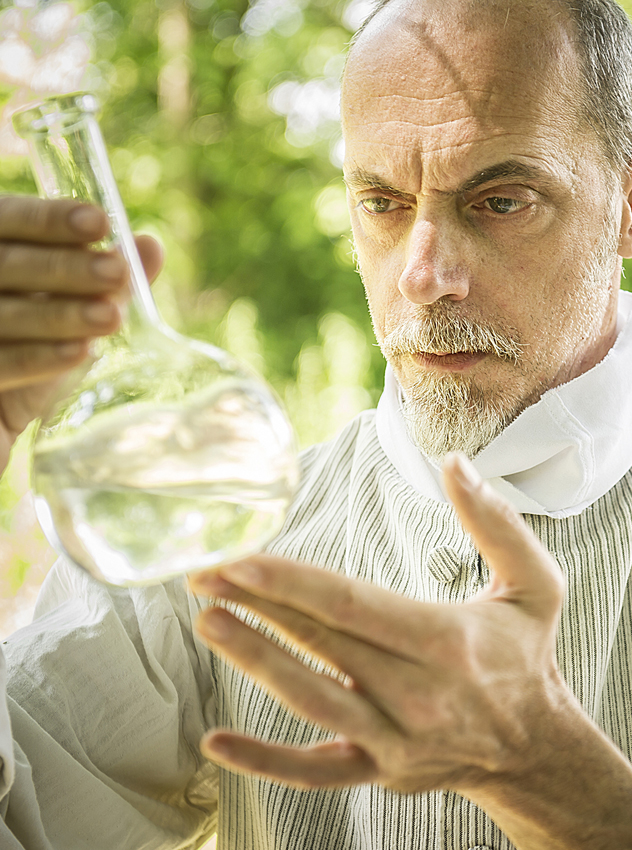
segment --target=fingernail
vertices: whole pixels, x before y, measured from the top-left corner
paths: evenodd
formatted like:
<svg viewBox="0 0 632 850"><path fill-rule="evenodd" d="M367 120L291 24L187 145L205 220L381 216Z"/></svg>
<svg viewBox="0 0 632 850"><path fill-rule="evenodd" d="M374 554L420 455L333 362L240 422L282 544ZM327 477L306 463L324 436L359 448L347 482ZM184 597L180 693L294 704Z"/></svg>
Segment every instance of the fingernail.
<svg viewBox="0 0 632 850"><path fill-rule="evenodd" d="M106 255L97 256L92 262L92 270L95 275L105 281L120 280L123 275L124 269L122 260L115 255Z"/></svg>
<svg viewBox="0 0 632 850"><path fill-rule="evenodd" d="M450 454L446 459L451 461L457 478L464 487L469 490L474 490L480 487L483 480L471 462L463 454L455 452Z"/></svg>
<svg viewBox="0 0 632 850"><path fill-rule="evenodd" d="M68 220L71 227L81 236L98 238L103 230L103 213L96 209L88 206L75 208L69 215Z"/></svg>
<svg viewBox="0 0 632 850"><path fill-rule="evenodd" d="M240 585L244 584L248 586L259 586L263 581L263 574L259 567L248 561L240 561L222 568L221 572L226 579L234 582Z"/></svg>
<svg viewBox="0 0 632 850"><path fill-rule="evenodd" d="M84 343L80 342L62 342L55 345L55 350L60 359L75 359L84 348Z"/></svg>
<svg viewBox="0 0 632 850"><path fill-rule="evenodd" d="M94 302L86 305L82 308L82 314L87 322L97 325L109 325L115 317L115 313L116 309L113 304L106 302Z"/></svg>

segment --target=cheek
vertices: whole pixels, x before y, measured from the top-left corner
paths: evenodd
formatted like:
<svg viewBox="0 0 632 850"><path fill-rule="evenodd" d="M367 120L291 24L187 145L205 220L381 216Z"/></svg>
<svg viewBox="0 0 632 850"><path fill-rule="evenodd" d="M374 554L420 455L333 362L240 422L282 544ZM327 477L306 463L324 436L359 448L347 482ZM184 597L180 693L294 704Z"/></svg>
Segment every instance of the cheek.
<svg viewBox="0 0 632 850"><path fill-rule="evenodd" d="M350 214L353 236L359 260L365 273L377 272L382 273L386 265L391 268L396 266L403 256L407 235L406 223L401 215L389 214L388 218L373 217L366 214L360 214L356 208L350 208Z"/></svg>
<svg viewBox="0 0 632 850"><path fill-rule="evenodd" d="M354 242L358 265L372 311L379 309L380 305L384 305L396 298L399 292L398 283L404 268L405 263L402 250L398 248L389 250L367 238L361 228L352 219L352 226Z"/></svg>
<svg viewBox="0 0 632 850"><path fill-rule="evenodd" d="M403 306L406 302L399 289L398 285L401 274L401 268L395 263L385 260L379 263L369 261L366 265L361 263L362 277L366 295L374 324L377 330L384 327L391 328L393 322L393 318L402 314Z"/></svg>

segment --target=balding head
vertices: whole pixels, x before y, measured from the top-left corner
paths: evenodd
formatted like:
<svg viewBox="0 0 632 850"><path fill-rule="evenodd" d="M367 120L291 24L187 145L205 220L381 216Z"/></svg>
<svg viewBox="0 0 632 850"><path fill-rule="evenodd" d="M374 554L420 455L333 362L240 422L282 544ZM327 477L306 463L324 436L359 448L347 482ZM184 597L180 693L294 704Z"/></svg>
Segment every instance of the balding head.
<svg viewBox="0 0 632 850"><path fill-rule="evenodd" d="M562 0L389 0L362 32L351 51L343 83L342 113L345 142L345 175L357 255L377 335L403 389L418 444L433 458L454 447L474 454L521 411L547 391L595 366L605 355L615 338L621 256L632 256L632 180L620 167L629 160L629 138L595 92L599 73L580 50L579 25ZM474 330L495 335L474 342ZM609 90L624 87L603 76ZM589 0L573 0L575 6L589 6Z"/></svg>
<svg viewBox="0 0 632 850"><path fill-rule="evenodd" d="M550 48L553 42L553 34L564 30L575 55L576 64L572 72L568 62L560 66L557 78L560 85L571 82L567 77L577 75L576 105L582 122L591 128L599 140L605 159L612 170L619 174L632 163L632 26L623 9L613 0L446 0L425 0L411 3L400 0L379 0L375 8L353 38L352 49L368 35L384 32L395 19L407 20L410 27L417 25L419 36L423 38L424 24L440 14L463 32L479 29L486 23L497 31L519 27L523 34L522 50L529 51L533 70L541 64L546 44ZM476 63L476 55L471 55L469 60ZM385 38L383 48L390 44Z"/></svg>

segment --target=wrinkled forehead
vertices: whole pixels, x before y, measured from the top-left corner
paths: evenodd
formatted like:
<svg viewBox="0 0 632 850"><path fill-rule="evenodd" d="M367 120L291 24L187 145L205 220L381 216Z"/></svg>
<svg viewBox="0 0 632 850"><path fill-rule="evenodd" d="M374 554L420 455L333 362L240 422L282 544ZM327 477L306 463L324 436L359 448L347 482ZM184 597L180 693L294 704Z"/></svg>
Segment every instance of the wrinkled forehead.
<svg viewBox="0 0 632 850"><path fill-rule="evenodd" d="M573 27L562 5L554 0L404 0L390 0L360 35L349 56L342 92L343 125L363 120L368 104L380 111L379 106L409 105L417 123L442 121L441 111L448 121L455 110L467 111L482 123L502 123L503 117L533 117L535 113L565 118L577 125L579 118L578 96L582 89Z"/></svg>

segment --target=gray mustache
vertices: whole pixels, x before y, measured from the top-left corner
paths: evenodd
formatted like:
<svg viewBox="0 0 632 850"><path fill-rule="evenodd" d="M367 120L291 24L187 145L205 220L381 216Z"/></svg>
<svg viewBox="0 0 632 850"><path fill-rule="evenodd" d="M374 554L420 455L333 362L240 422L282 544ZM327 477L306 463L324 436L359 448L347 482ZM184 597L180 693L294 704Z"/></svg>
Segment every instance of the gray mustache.
<svg viewBox="0 0 632 850"><path fill-rule="evenodd" d="M463 352L473 353L482 352L517 362L520 358L524 348L516 334L500 329L489 323L477 322L441 309L440 313L435 310L417 319L407 320L386 336L380 347L387 359L420 352L441 355Z"/></svg>

